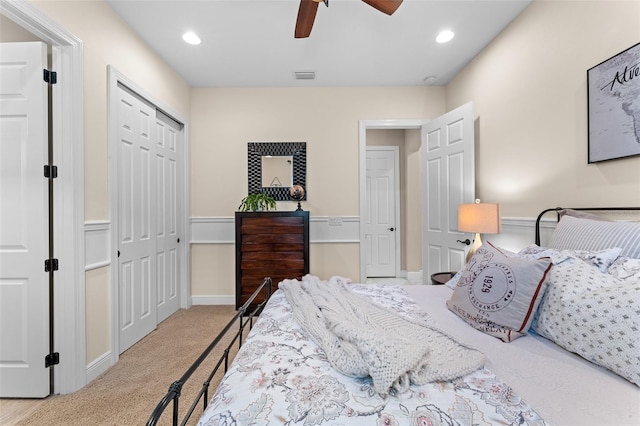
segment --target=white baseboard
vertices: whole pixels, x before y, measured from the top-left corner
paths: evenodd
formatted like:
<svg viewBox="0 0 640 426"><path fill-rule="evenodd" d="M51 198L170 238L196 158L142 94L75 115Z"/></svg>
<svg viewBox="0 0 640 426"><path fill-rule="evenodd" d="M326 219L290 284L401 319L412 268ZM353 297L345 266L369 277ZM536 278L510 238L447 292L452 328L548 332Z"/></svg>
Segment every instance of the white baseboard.
<svg viewBox="0 0 640 426"><path fill-rule="evenodd" d="M87 365L86 370L86 382L87 384L108 370L112 365L112 356L111 351L108 351Z"/></svg>
<svg viewBox="0 0 640 426"><path fill-rule="evenodd" d="M192 296L192 305L235 305L235 296L223 295L216 296L215 294L210 296Z"/></svg>

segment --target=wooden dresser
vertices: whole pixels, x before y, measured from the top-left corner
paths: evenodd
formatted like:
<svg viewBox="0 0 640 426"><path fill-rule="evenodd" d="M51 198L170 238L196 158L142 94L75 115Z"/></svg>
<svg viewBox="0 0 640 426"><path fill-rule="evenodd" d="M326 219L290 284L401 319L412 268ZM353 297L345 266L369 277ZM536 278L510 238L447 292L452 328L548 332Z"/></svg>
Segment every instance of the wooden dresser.
<svg viewBox="0 0 640 426"><path fill-rule="evenodd" d="M273 291L275 291L279 282L284 279L299 279L309 272L309 211L295 211L279 212L235 212L236 240L236 309L240 308L267 276L272 278ZM257 304L264 299L262 293L258 298L254 299Z"/></svg>

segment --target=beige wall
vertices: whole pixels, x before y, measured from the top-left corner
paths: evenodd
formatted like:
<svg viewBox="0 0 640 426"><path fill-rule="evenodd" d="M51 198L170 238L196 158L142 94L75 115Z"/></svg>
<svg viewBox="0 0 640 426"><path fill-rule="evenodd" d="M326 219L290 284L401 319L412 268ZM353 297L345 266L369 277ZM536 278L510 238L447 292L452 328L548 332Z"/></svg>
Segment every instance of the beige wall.
<svg viewBox="0 0 640 426"><path fill-rule="evenodd" d="M88 365L91 361L98 359L110 350L111 340L111 293L109 287L109 268L100 268L86 272L86 299L87 303L86 322L86 356Z"/></svg>
<svg viewBox="0 0 640 426"><path fill-rule="evenodd" d="M444 87L415 87L357 88L212 89L192 89L191 178L191 213L193 217L231 217L247 191L247 142L274 141L303 141L307 143L307 187L308 201L303 202L303 208L315 216L359 216L359 139L359 120L408 119L425 119L440 116L444 111ZM214 246L208 245L192 245L192 291L194 296L218 295L233 295L235 279L234 245L229 244ZM354 243L319 243L311 245L311 272L321 277L340 275L359 279L359 245ZM292 202L279 202L278 210L292 210L294 206ZM212 260L214 256L225 261Z"/></svg>
<svg viewBox="0 0 640 426"><path fill-rule="evenodd" d="M308 200L302 205L314 215L359 215L358 150L358 120L407 119L420 119L438 117L444 110L444 88L421 87L353 88L207 89L192 89L191 178L191 213L193 217L231 216L247 192L247 142L274 141L303 141L307 143L307 188ZM279 209L290 209L291 203L284 203Z"/></svg>
<svg viewBox="0 0 640 426"><path fill-rule="evenodd" d="M421 156L420 146L421 146L420 130L405 130L404 152L405 154L405 167L403 172L406 184L405 189L405 210L403 214L404 233L405 237L403 247L406 262L402 267L408 272L417 272L422 270L422 223L421 164L420 160Z"/></svg>
<svg viewBox="0 0 640 426"><path fill-rule="evenodd" d="M16 24L11 20L7 18L3 15L0 15L0 42L18 42L41 41L38 37Z"/></svg>
<svg viewBox="0 0 640 426"><path fill-rule="evenodd" d="M586 70L640 41L640 1L540 1L536 0L447 86L447 110L452 109L469 101L474 101L476 120L476 178L477 196L485 202L501 202L503 217L534 217L543 208L559 206L640 206L640 157L623 159L587 165L587 89Z"/></svg>

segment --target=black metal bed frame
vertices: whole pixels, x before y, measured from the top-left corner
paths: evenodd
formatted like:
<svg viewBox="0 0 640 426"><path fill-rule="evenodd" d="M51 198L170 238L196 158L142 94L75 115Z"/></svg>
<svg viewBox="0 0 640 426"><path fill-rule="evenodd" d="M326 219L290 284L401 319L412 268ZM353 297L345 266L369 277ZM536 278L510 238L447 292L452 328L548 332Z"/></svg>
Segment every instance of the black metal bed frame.
<svg viewBox="0 0 640 426"><path fill-rule="evenodd" d="M535 244L540 246L540 222L543 216L547 213L553 211L557 212L557 218L559 221L560 215L560 211L567 209L581 211L631 211L640 210L640 207L597 207L591 208L587 207L575 208L569 208L557 207L555 208L550 208L542 211L538 216L536 220L535 229Z"/></svg>
<svg viewBox="0 0 640 426"><path fill-rule="evenodd" d="M226 373L229 363L229 351L237 341L239 349L242 345L242 338L245 327L249 324L249 331L253 326L253 319L259 315L270 297L272 290L272 282L270 277L266 277L261 284L243 305L225 327L213 340L198 358L180 378L171 384L168 391L155 408L146 424L148 426L155 426L158 422L168 406L173 402L172 426L185 425L202 399L203 403L203 412L209 402L209 387L212 379L224 361L224 372ZM235 323L239 323L239 328L210 373L189 408L183 419L179 423L179 400L181 392L183 386L195 371L197 371L203 362L234 325ZM264 300L249 311L250 305L261 291L264 291Z"/></svg>

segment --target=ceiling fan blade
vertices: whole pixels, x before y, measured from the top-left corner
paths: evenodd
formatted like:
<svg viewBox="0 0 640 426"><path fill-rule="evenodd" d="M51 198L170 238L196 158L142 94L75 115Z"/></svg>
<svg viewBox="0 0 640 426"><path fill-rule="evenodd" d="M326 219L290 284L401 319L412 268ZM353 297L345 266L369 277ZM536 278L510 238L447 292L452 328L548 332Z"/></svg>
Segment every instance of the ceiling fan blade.
<svg viewBox="0 0 640 426"><path fill-rule="evenodd" d="M295 30L295 38L306 38L310 35L318 8L318 2L311 0L300 0L299 10L298 13Z"/></svg>
<svg viewBox="0 0 640 426"><path fill-rule="evenodd" d="M366 3L378 10L388 15L392 15L398 8L401 4L403 0L362 0Z"/></svg>

